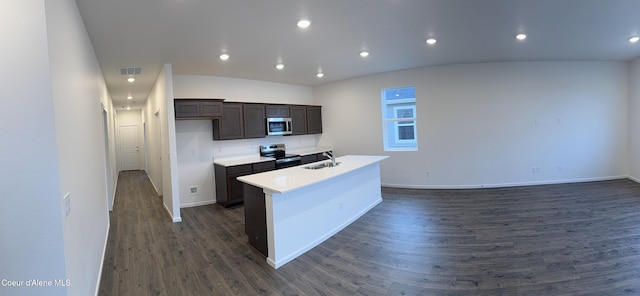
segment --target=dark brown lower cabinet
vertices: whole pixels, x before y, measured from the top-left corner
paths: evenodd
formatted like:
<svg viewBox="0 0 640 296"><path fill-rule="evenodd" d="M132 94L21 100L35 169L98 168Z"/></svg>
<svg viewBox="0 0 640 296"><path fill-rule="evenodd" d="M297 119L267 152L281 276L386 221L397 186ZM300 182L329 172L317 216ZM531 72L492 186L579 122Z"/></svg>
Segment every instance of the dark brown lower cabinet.
<svg viewBox="0 0 640 296"><path fill-rule="evenodd" d="M313 154L309 155L305 155L301 156L301 164L307 164L311 163L316 162L318 161L317 156L317 154Z"/></svg>
<svg viewBox="0 0 640 296"><path fill-rule="evenodd" d="M216 192L216 202L226 207L236 206L242 204L244 200L243 187L244 183L237 180L237 177L263 172L275 169L275 161L267 161L258 163L230 166L214 165Z"/></svg>
<svg viewBox="0 0 640 296"><path fill-rule="evenodd" d="M235 179L241 176L252 174L252 167L251 163L246 165L232 166L227 167L219 165L215 165L214 172L215 170L216 188L216 201L222 205L228 207L241 204L243 201L243 183Z"/></svg>
<svg viewBox="0 0 640 296"><path fill-rule="evenodd" d="M302 157L301 164L307 164L319 161L324 161L322 160L330 159L321 153L316 153L318 154L303 155Z"/></svg>
<svg viewBox="0 0 640 296"><path fill-rule="evenodd" d="M319 153L315 155L317 155L317 160L319 161L328 160L326 159L330 159L332 158L323 155L323 153Z"/></svg>
<svg viewBox="0 0 640 296"><path fill-rule="evenodd" d="M266 214L265 196L262 189L248 184L244 184L244 190L245 228L245 232L247 235L249 244L266 257L268 257L268 244L267 237Z"/></svg>

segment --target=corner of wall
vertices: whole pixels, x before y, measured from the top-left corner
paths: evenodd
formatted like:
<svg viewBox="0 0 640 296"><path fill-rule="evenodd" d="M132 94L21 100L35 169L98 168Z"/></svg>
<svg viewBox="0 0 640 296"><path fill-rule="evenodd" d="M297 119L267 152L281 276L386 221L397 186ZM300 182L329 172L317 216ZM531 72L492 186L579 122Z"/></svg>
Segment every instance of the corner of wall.
<svg viewBox="0 0 640 296"><path fill-rule="evenodd" d="M635 151L640 151L640 116L637 115L640 114L640 58L637 58L629 63L629 96L628 119L629 123L628 134L628 172L631 179L637 182L640 180L640 153Z"/></svg>
<svg viewBox="0 0 640 296"><path fill-rule="evenodd" d="M166 117L167 123L168 147L169 160L168 167L168 173L170 176L170 188L171 196L170 200L172 209L173 222L181 222L180 209L180 201L179 184L176 137L175 120L173 97L174 99L172 65L170 64L164 64L165 84Z"/></svg>

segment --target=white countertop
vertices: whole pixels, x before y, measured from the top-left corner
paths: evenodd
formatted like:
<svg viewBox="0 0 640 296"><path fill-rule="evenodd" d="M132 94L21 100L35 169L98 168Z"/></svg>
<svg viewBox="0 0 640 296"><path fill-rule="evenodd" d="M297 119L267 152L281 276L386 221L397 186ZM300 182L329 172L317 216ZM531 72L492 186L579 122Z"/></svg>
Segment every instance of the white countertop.
<svg viewBox="0 0 640 296"><path fill-rule="evenodd" d="M339 166L312 170L303 168L320 162L261 173L238 177L238 180L267 190L279 193L283 193L294 190L313 184L332 178L339 176L386 159L388 156L349 155L336 158L336 162L340 162Z"/></svg>

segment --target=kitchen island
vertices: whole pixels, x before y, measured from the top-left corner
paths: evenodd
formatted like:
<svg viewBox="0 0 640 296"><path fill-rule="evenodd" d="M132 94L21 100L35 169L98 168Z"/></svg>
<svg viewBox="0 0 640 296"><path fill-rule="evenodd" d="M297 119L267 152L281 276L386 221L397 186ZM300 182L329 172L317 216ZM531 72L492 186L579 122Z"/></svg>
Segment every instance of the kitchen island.
<svg viewBox="0 0 640 296"><path fill-rule="evenodd" d="M380 169L379 162L388 157L379 156L347 155L336 159L337 166L309 169L317 163L239 177L237 179L244 183L246 232L249 237L249 243L266 256L268 264L276 269L318 245L356 220L382 201L380 182Z"/></svg>

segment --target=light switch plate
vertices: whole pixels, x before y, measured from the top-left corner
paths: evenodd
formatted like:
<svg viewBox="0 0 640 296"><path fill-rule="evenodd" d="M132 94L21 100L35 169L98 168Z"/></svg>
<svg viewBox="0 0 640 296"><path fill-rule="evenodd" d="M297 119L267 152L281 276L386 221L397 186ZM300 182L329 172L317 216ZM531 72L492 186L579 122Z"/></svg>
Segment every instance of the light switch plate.
<svg viewBox="0 0 640 296"><path fill-rule="evenodd" d="M71 211L70 200L70 193L67 193L64 197L63 199L64 203L65 213L65 217L68 217Z"/></svg>

